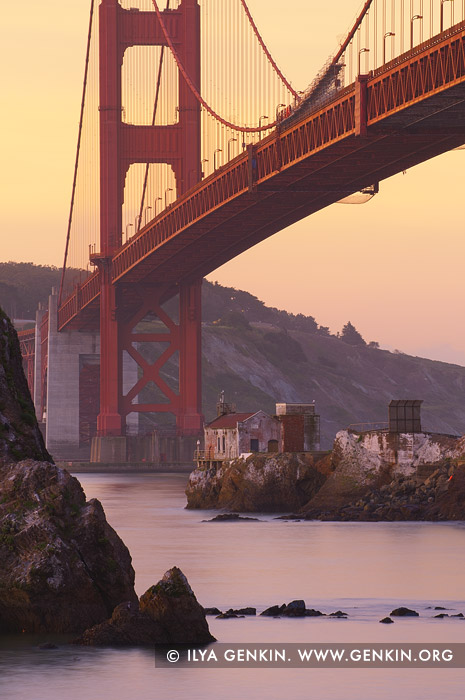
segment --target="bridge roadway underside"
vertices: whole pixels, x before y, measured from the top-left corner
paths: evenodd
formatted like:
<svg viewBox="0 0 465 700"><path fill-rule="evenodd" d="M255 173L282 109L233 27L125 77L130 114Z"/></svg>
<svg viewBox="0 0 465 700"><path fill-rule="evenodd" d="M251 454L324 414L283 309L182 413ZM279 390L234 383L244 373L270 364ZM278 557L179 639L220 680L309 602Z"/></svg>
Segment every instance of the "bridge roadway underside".
<svg viewBox="0 0 465 700"><path fill-rule="evenodd" d="M246 250L277 232L348 195L452 149L465 143L465 81L449 88L368 126L367 136L348 136L275 173L272 177L219 206L159 246L126 272L116 284L120 287L120 301L129 311L140 303L139 282L143 288L149 283L166 286L168 296L173 296L179 283L199 279ZM98 323L98 296L70 323L74 326Z"/></svg>

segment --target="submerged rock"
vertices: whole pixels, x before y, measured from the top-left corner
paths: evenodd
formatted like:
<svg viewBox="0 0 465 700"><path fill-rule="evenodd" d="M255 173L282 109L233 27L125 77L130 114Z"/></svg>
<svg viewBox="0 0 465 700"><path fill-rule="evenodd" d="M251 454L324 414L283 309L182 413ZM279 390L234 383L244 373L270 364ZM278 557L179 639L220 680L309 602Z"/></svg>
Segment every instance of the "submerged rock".
<svg viewBox="0 0 465 700"><path fill-rule="evenodd" d="M281 614L290 617L304 617L306 609L305 602L304 600L295 600L287 604Z"/></svg>
<svg viewBox="0 0 465 700"><path fill-rule="evenodd" d="M320 489L328 475L328 461L323 459L315 462L310 453L259 454L255 453L246 459L238 459L223 463L220 467L198 468L191 473L186 490L187 500L187 508L225 508L240 512L281 512L298 510Z"/></svg>
<svg viewBox="0 0 465 700"><path fill-rule="evenodd" d="M394 622L390 617L386 617L382 619L378 622L385 624L393 624Z"/></svg>
<svg viewBox="0 0 465 700"><path fill-rule="evenodd" d="M215 607L211 607L209 608L203 608L205 616L214 616L222 614L222 611Z"/></svg>
<svg viewBox="0 0 465 700"><path fill-rule="evenodd" d="M244 616L255 616L256 614L256 608L250 607L244 607L246 608L236 609L230 609L226 612L229 613Z"/></svg>
<svg viewBox="0 0 465 700"><path fill-rule="evenodd" d="M237 513L222 513L209 520L204 520L201 522L217 522L240 521L255 521L262 522L258 518L254 518L241 516Z"/></svg>
<svg viewBox="0 0 465 700"><path fill-rule="evenodd" d="M400 607L398 608L393 610L390 614L392 616L404 616L419 617L419 613L413 610L406 607Z"/></svg>
<svg viewBox="0 0 465 700"><path fill-rule="evenodd" d="M79 482L66 471L50 463L26 460L0 467L0 633L37 632L67 633L79 632L107 618L119 602L137 600L134 588L134 574L129 553L125 545L107 522L100 501L93 499L87 502Z"/></svg>
<svg viewBox="0 0 465 700"><path fill-rule="evenodd" d="M98 646L119 646L126 645L149 646L155 644L203 644L216 640L210 633L204 610L198 602L185 576L179 568L173 566L157 584L149 588L138 601L121 604L114 611L110 619L85 631L75 644Z"/></svg>
<svg viewBox="0 0 465 700"><path fill-rule="evenodd" d="M286 606L285 604L284 604L280 606L276 605L270 607L266 609L259 615L264 616L276 617L281 615Z"/></svg>

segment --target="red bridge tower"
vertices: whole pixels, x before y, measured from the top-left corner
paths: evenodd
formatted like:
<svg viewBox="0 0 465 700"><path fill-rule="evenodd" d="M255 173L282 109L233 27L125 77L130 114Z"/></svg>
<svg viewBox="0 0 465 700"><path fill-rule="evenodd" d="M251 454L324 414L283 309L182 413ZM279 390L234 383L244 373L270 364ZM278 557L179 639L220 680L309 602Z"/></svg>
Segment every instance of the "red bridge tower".
<svg viewBox="0 0 465 700"><path fill-rule="evenodd" d="M182 435L196 434L202 429L201 400L201 280L179 279L176 289L163 283L163 279L141 278L137 285L115 287L112 280L112 255L122 244L122 210L126 174L132 163L167 163L172 167L176 178L177 195L184 193L201 178L201 147L200 106L183 77L179 73L178 123L165 126L144 126L127 124L122 121L122 101L121 76L124 52L129 46L166 45L166 41L156 13L123 9L116 0L102 0L100 9L100 252L90 257L100 270L100 341L101 345L100 408L97 426L100 436L120 436L125 434L127 415L131 412L170 412L175 415L178 433ZM164 11L162 15L164 24L190 79L200 92L200 8L197 0L183 0L177 9ZM174 353L179 353L179 392L172 391L160 375L160 368ZM127 394L123 394L123 354L125 350L138 365L138 381ZM152 365L148 363L133 344L143 342L168 343L168 347ZM166 327L165 333L137 334L136 325L149 313L156 314ZM166 398L166 403L133 403L137 395L149 382L153 382ZM179 324L171 319L161 307L163 303L179 291Z"/></svg>

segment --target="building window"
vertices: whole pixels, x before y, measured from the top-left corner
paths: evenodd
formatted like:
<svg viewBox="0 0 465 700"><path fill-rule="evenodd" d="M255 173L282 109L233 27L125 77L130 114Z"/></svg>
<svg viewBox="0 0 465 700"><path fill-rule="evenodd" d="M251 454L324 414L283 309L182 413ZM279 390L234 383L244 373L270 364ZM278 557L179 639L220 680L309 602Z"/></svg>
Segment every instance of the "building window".
<svg viewBox="0 0 465 700"><path fill-rule="evenodd" d="M223 434L222 441L222 451L224 454L226 450L225 445L225 437Z"/></svg>
<svg viewBox="0 0 465 700"><path fill-rule="evenodd" d="M217 442L217 451L220 452L221 450L221 441L219 436L218 435Z"/></svg>
<svg viewBox="0 0 465 700"><path fill-rule="evenodd" d="M253 452L259 452L259 440L257 439L251 439L250 442L250 451Z"/></svg>

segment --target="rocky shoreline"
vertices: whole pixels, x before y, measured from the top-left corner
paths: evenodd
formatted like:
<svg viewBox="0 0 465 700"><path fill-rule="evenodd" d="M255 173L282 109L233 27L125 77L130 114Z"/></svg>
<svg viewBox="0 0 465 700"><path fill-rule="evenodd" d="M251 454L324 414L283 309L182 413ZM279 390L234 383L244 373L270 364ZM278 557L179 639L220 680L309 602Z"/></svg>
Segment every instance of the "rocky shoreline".
<svg viewBox="0 0 465 700"><path fill-rule="evenodd" d="M430 521L465 520L465 438L424 433L392 435L386 431L368 431L362 434L351 431L339 431L331 454L319 459L310 453L286 453L277 455L255 454L246 459L224 462L220 467L198 468L192 472L186 490L187 508L216 509L234 511L216 516L212 521L240 520L239 513L293 513L286 518L311 520L352 521L382 521L421 520Z"/></svg>

